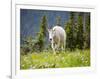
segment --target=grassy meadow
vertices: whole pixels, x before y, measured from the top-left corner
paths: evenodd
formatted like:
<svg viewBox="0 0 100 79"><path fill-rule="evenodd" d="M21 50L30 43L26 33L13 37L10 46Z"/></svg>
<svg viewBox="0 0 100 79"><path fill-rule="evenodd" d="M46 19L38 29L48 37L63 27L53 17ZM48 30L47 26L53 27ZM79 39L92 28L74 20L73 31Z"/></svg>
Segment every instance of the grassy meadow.
<svg viewBox="0 0 100 79"><path fill-rule="evenodd" d="M52 53L52 51L46 51L38 53L32 52L30 52L26 55L21 55L20 64L20 68L23 69L35 69L50 68L58 68L73 67L81 67L90 66L90 51L89 49L87 50L77 50L73 51L59 52L55 54Z"/></svg>

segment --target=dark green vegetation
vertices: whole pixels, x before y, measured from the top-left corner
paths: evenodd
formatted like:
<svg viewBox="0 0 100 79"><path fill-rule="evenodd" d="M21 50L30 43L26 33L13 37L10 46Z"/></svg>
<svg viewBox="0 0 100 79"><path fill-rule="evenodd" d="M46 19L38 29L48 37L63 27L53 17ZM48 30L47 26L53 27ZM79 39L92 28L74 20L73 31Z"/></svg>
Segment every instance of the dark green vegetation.
<svg viewBox="0 0 100 79"><path fill-rule="evenodd" d="M71 12L70 14L70 18L68 22L66 22L65 27L67 37L66 40L66 48L70 48L68 49L73 50L76 48L81 49L85 49L90 48L90 15L84 14L86 13L77 13ZM77 17L75 17L76 14Z"/></svg>
<svg viewBox="0 0 100 79"><path fill-rule="evenodd" d="M23 39L23 43L21 43L20 51L21 55L21 66L20 64L21 69L26 69L33 68L31 69L40 68L53 68L70 67L77 67L90 66L90 13L76 12L70 12L70 16L69 20L65 22L64 28L66 32L67 37L66 38L66 51L61 51L55 55L52 52L51 46L50 45L47 40L47 33L48 35L47 29L48 23L48 19L44 14L43 17L41 19L40 25L40 29L36 36L34 38L31 36L29 36ZM59 15L56 19L56 25L61 25L61 19Z"/></svg>

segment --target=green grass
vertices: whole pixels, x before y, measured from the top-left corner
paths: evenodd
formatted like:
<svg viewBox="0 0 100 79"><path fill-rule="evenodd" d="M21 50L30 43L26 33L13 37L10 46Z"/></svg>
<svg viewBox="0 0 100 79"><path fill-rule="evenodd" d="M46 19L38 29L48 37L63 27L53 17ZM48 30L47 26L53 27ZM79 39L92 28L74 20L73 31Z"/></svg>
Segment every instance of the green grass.
<svg viewBox="0 0 100 79"><path fill-rule="evenodd" d="M90 66L90 50L82 50L84 51L80 50L75 50L77 51L74 51L70 52L72 51L60 52L56 54L51 53L53 52L48 51L37 53L33 52L33 53L28 52L30 53L26 55L21 55L21 57L20 62L21 60L20 64L20 68L23 69L35 69L50 68L58 68L73 67L81 67Z"/></svg>

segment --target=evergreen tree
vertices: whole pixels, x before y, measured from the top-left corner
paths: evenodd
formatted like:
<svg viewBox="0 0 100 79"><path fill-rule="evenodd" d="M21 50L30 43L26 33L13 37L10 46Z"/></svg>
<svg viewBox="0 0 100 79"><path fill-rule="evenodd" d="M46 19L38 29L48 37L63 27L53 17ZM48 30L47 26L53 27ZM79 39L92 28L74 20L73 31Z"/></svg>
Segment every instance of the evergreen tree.
<svg viewBox="0 0 100 79"><path fill-rule="evenodd" d="M66 38L66 47L70 49L71 50L73 50L75 48L74 43L73 31L74 33L73 28L74 30L73 26L74 28L74 13L72 11L70 14L70 19L69 20L65 25L65 29L67 37Z"/></svg>
<svg viewBox="0 0 100 79"><path fill-rule="evenodd" d="M87 28L88 36L88 40L87 44L88 44L87 48L90 48L90 15L88 15L87 20Z"/></svg>
<svg viewBox="0 0 100 79"><path fill-rule="evenodd" d="M61 26L61 17L59 16L57 16L56 21L56 25Z"/></svg>
<svg viewBox="0 0 100 79"><path fill-rule="evenodd" d="M85 39L85 48L90 48L90 15L88 13L86 16L86 30L84 35Z"/></svg>
<svg viewBox="0 0 100 79"><path fill-rule="evenodd" d="M84 43L83 30L82 15L83 14L79 13L78 20L77 24L78 22L77 32L77 48L82 49L83 49Z"/></svg>
<svg viewBox="0 0 100 79"><path fill-rule="evenodd" d="M81 49L85 48L83 49L90 48L90 14L88 13L85 14L80 12L81 13L77 12L79 13L70 12L70 17L68 21L69 22L66 22L65 26L66 36L67 34L66 41L66 47L70 49L70 50L74 50L76 48Z"/></svg>
<svg viewBox="0 0 100 79"><path fill-rule="evenodd" d="M43 35L45 38L47 31L47 19L45 15L42 17L42 18L40 26L40 31Z"/></svg>
<svg viewBox="0 0 100 79"><path fill-rule="evenodd" d="M45 45L44 44L46 40L44 39L46 39L47 27L47 20L45 15L44 15L41 20L40 29L39 34L38 32L37 40L36 44L38 49L41 51L43 50Z"/></svg>

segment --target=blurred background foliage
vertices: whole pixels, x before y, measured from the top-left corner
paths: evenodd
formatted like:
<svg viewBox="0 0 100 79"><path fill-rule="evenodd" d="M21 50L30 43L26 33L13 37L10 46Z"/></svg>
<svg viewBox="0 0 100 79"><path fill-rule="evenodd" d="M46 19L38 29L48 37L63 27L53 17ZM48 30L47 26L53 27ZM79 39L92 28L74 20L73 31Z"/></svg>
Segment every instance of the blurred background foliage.
<svg viewBox="0 0 100 79"><path fill-rule="evenodd" d="M90 13L80 12L69 12L69 19L66 21L65 22L63 28L65 29L67 37L66 38L66 50L74 51L76 49L89 49L90 47ZM23 36L21 35L21 54L27 54L29 52L34 52L32 51L40 52L46 50L51 49L50 44L48 41L48 34L47 29L49 26L47 25L49 25L47 16L45 15L43 15L40 20L39 31L35 34L37 35L33 36L31 35L24 38L22 38ZM55 21L56 23L54 24L61 26L61 20L62 20L61 16L57 16L55 20L57 21Z"/></svg>

